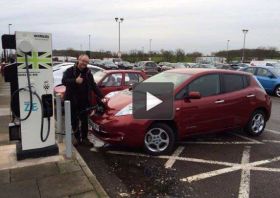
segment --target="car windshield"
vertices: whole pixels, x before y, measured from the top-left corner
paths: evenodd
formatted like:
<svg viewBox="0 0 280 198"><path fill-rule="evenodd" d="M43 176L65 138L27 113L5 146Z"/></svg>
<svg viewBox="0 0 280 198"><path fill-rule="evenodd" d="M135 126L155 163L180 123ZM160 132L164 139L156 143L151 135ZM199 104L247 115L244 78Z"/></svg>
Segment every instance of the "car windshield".
<svg viewBox="0 0 280 198"><path fill-rule="evenodd" d="M280 77L280 67L276 67L276 68L271 69L276 76L277 74L277 77Z"/></svg>
<svg viewBox="0 0 280 198"><path fill-rule="evenodd" d="M183 73L168 72L165 72L158 74L149 78L142 82L155 82L159 83L164 82L170 82L174 84L174 88L178 87L181 84L189 78L191 77L191 75Z"/></svg>
<svg viewBox="0 0 280 198"><path fill-rule="evenodd" d="M102 71L99 71L93 74L93 76L95 81L98 82L106 75L106 73Z"/></svg>

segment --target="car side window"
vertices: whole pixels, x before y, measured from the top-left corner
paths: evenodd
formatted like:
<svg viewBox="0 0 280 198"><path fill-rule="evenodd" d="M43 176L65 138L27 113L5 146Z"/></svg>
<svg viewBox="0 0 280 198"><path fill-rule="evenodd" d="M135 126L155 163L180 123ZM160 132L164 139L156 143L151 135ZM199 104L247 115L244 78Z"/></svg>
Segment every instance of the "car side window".
<svg viewBox="0 0 280 198"><path fill-rule="evenodd" d="M136 73L126 73L125 76L125 85L127 86L132 85L139 82L143 81L143 78L140 74Z"/></svg>
<svg viewBox="0 0 280 198"><path fill-rule="evenodd" d="M255 74L255 70L257 69L250 67L247 68L243 71L249 72L247 73Z"/></svg>
<svg viewBox="0 0 280 198"><path fill-rule="evenodd" d="M193 81L188 85L187 90L189 92L193 91L198 92L200 92L201 96L204 97L216 95L220 93L220 75L218 74L210 74L198 78Z"/></svg>
<svg viewBox="0 0 280 198"><path fill-rule="evenodd" d="M258 76L268 77L273 75L270 71L264 68L258 68L257 75Z"/></svg>
<svg viewBox="0 0 280 198"><path fill-rule="evenodd" d="M115 74L111 74L106 77L103 81L101 85L107 87L117 86L121 86L122 76L122 74L120 73L113 73Z"/></svg>
<svg viewBox="0 0 280 198"><path fill-rule="evenodd" d="M240 90L244 88L244 75L230 74L223 74L223 92L225 92L226 93Z"/></svg>

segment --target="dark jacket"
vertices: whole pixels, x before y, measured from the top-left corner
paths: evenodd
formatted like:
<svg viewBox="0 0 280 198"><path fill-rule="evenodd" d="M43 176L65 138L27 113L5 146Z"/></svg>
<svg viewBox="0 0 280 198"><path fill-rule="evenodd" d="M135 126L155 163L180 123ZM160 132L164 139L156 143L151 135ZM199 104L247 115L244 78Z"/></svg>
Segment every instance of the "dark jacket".
<svg viewBox="0 0 280 198"><path fill-rule="evenodd" d="M66 100L70 100L72 105L76 105L81 102L86 103L80 105L84 106L89 106L92 102L92 90L96 94L99 99L103 98L104 97L100 90L96 84L90 70L86 68L82 71L81 72L78 68L76 63L74 66L67 69L63 74L62 83L66 86L65 99ZM82 84L78 84L76 83L76 79L80 74L83 79L83 83Z"/></svg>

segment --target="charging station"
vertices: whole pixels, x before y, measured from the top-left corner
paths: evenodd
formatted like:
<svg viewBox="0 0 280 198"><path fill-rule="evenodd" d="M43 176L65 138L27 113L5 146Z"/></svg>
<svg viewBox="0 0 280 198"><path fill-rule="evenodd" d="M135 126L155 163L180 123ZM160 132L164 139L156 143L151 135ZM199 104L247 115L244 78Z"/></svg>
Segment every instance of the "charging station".
<svg viewBox="0 0 280 198"><path fill-rule="evenodd" d="M56 155L58 152L58 147L55 140L54 110L53 89L52 56L52 35L48 33L24 32L16 32L15 35L16 62L15 66L17 70L15 74L9 74L9 71L14 71L15 69L4 69L5 76L10 76L10 82L14 80L18 80L18 89L11 94L11 107L15 120L19 121L20 140L17 144L17 159L19 160L27 158L44 157L42 156ZM13 102L18 99L18 107L16 107L17 102ZM11 127L15 127L15 121ZM2 46L3 44L3 35L2 37ZM19 111L19 115L15 113Z"/></svg>

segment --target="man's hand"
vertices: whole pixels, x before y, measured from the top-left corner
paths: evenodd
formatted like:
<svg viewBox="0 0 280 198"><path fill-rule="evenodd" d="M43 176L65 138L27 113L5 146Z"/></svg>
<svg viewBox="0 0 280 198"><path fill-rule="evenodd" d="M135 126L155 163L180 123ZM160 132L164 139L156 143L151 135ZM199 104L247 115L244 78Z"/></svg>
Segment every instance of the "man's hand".
<svg viewBox="0 0 280 198"><path fill-rule="evenodd" d="M78 84L82 84L83 80L82 76L81 78L81 73L76 79L76 83Z"/></svg>
<svg viewBox="0 0 280 198"><path fill-rule="evenodd" d="M105 97L100 100L104 103L107 103L109 100L109 98Z"/></svg>

